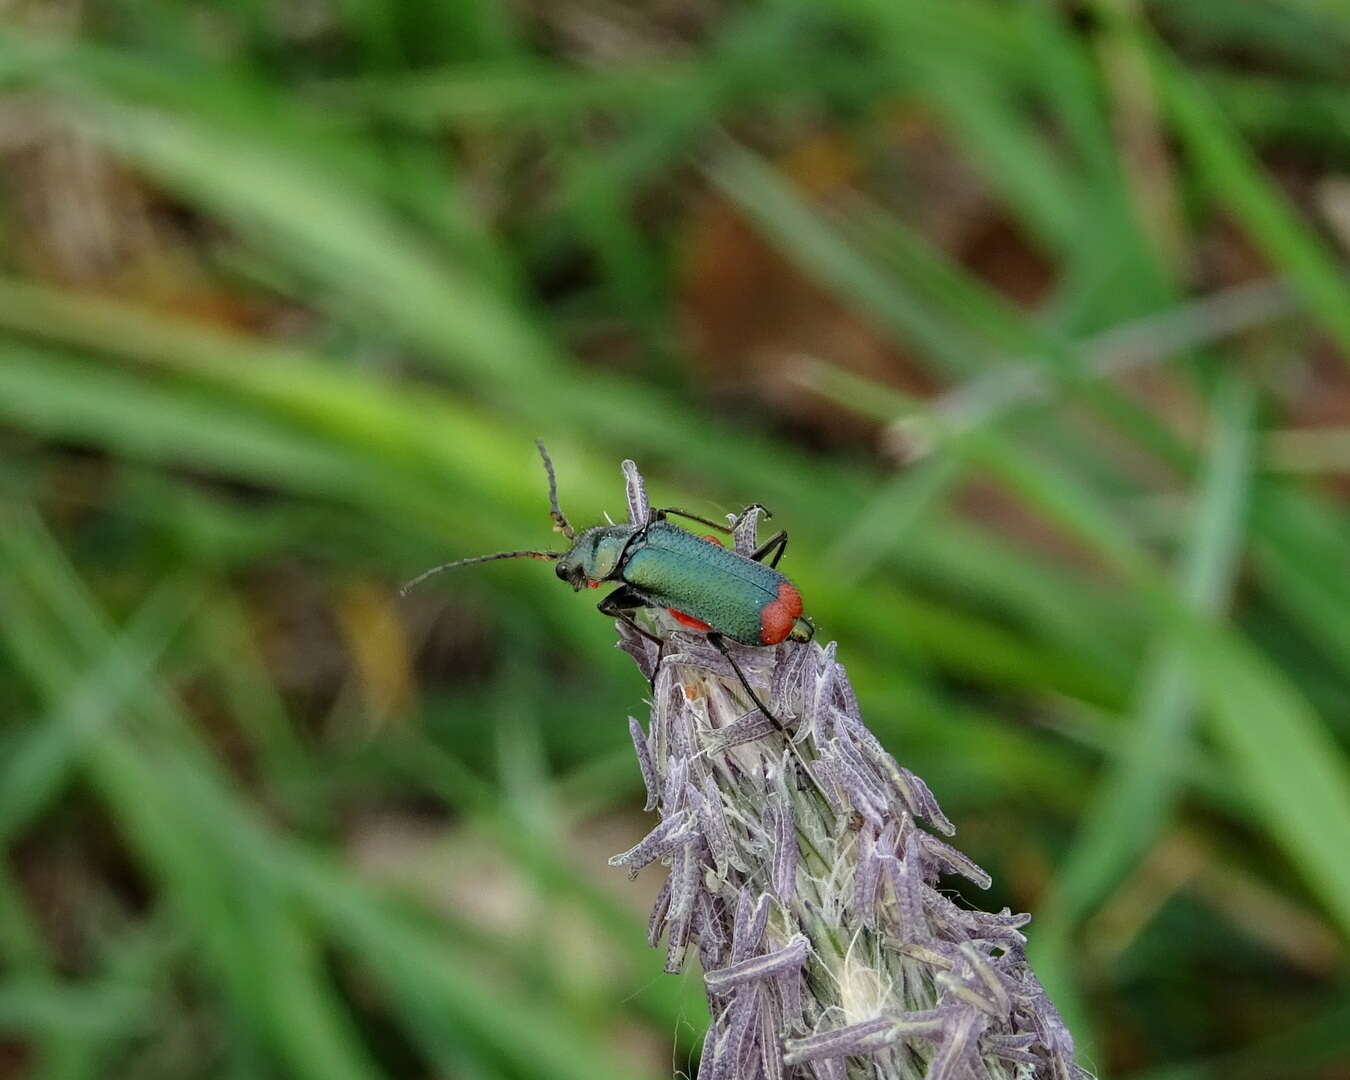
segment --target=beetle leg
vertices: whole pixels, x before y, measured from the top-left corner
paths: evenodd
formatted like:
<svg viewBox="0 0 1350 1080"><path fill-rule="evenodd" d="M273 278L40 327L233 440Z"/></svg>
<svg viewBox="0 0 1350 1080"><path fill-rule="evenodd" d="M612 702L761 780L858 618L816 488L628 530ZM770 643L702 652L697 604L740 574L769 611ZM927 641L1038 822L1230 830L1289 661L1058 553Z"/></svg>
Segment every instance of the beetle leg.
<svg viewBox="0 0 1350 1080"><path fill-rule="evenodd" d="M732 530L726 525L681 509L672 507L653 509L652 514L653 520L663 520L665 516L671 514L695 521L725 533L730 534Z"/></svg>
<svg viewBox="0 0 1350 1080"><path fill-rule="evenodd" d="M753 703L773 724L782 733L787 734L785 726L764 704L748 681L743 671L731 653L722 634L716 631L707 633L707 640L727 659L736 675Z"/></svg>
<svg viewBox="0 0 1350 1080"><path fill-rule="evenodd" d="M620 619L641 635L660 646L664 644L663 640L636 623L630 612L651 606L643 597L629 586L625 585L617 588L597 604L597 610L607 616Z"/></svg>
<svg viewBox="0 0 1350 1080"><path fill-rule="evenodd" d="M787 530L782 530L773 536L752 553L750 557L755 561L763 561L772 552L772 557L767 564L771 567L776 567L786 549L788 538Z"/></svg>
<svg viewBox="0 0 1350 1080"><path fill-rule="evenodd" d="M598 603L596 608L604 615L619 619L639 634L658 645L658 655L653 669L652 684L654 689L656 675L659 671L663 655L665 641L639 625L632 616L633 611L650 606L642 596L629 586L624 585L617 588Z"/></svg>

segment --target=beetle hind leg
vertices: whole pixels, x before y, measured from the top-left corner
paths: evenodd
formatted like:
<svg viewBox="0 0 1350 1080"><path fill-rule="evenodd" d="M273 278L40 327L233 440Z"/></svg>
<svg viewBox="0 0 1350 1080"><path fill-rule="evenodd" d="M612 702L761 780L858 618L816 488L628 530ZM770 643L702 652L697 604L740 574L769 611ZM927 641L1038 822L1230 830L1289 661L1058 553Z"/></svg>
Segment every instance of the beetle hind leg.
<svg viewBox="0 0 1350 1080"><path fill-rule="evenodd" d="M807 618L800 616L794 619L793 627L789 634L790 641L809 642L815 637L815 627L813 622Z"/></svg>
<svg viewBox="0 0 1350 1080"><path fill-rule="evenodd" d="M785 552L788 541L788 534L785 530L781 530L758 547L749 557L755 561L762 562L768 559L768 564L771 568L775 568Z"/></svg>
<svg viewBox="0 0 1350 1080"><path fill-rule="evenodd" d="M780 719L763 703L758 694L749 682L741 667L731 653L724 636L718 632L714 631L707 634L707 639L730 664L738 679L750 698L753 705L768 718L778 731L787 734L787 729Z"/></svg>

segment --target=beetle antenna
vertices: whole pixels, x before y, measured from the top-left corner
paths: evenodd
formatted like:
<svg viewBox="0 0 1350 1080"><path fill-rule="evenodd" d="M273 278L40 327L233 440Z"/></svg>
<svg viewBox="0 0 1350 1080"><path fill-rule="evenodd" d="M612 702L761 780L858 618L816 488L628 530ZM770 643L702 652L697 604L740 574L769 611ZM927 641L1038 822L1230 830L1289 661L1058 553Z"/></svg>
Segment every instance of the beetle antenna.
<svg viewBox="0 0 1350 1080"><path fill-rule="evenodd" d="M550 507L550 515L554 522L555 530L562 533L568 540L575 539L575 531L566 518L559 505L556 481L553 465L542 441L537 439L536 444L544 464L548 480Z"/></svg>
<svg viewBox="0 0 1350 1080"><path fill-rule="evenodd" d="M399 595L404 596L415 587L427 579L444 571L467 565L514 558L529 558L545 561L555 561L561 557L561 553L548 551L512 551L492 554L453 561L434 567L420 574L403 585L399 590Z"/></svg>

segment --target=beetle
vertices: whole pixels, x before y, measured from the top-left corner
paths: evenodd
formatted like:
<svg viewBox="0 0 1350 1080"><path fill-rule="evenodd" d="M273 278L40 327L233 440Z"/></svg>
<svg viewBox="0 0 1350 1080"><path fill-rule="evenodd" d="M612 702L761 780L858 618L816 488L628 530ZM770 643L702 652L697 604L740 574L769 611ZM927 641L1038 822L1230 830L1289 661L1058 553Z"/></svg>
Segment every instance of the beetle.
<svg viewBox="0 0 1350 1080"><path fill-rule="evenodd" d="M810 641L815 627L804 616L800 592L777 567L789 541L786 531L779 531L748 556L737 553L712 536L700 536L668 521L668 516L678 516L730 534L734 529L675 507L654 509L644 524L604 524L576 531L560 509L553 464L542 442L536 442L548 479L550 510L555 529L572 543L568 551L507 551L448 562L418 575L399 590L403 595L429 577L449 569L504 559L527 558L554 562L557 576L578 591L611 583L617 586L596 605L601 613L622 620L640 634L663 647L664 641L635 622L634 613L646 609L665 610L680 626L705 633L710 643L727 659L754 703L781 731L782 725L760 700L726 645L727 640L751 647L774 646L786 640ZM756 504L746 508L737 519L762 508Z"/></svg>

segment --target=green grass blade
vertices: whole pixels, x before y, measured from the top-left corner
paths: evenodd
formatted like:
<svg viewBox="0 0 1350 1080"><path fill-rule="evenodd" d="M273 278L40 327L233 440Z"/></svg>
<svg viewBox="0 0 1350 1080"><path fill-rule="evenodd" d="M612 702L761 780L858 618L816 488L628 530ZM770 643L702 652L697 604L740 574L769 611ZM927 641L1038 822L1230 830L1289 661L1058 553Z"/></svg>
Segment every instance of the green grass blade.
<svg viewBox="0 0 1350 1080"><path fill-rule="evenodd" d="M900 339L914 342L945 369L959 373L979 368L980 343L954 330L948 322L934 318L920 299L900 289L894 278L873 266L805 204L802 196L777 172L750 152L730 146L724 147L710 170L710 178L787 256L800 264L814 280L821 282Z"/></svg>
<svg viewBox="0 0 1350 1080"><path fill-rule="evenodd" d="M1291 1029L1236 1051L1197 1062L1165 1066L1132 1075L1132 1080L1267 1080L1276 1076L1284 1080L1323 1077L1342 1066L1350 1053L1350 999L1342 993L1316 1014L1295 1024Z"/></svg>
<svg viewBox="0 0 1350 1080"><path fill-rule="evenodd" d="M1343 752L1288 677L1244 641L1195 626L1188 631L1187 670L1205 705L1210 733L1231 761L1234 772L1254 802L1264 828L1280 844L1317 898L1346 935L1350 937L1350 865L1340 855L1350 849L1350 780Z"/></svg>
<svg viewBox="0 0 1350 1080"><path fill-rule="evenodd" d="M1175 766L1187 753L1192 696L1173 627L1162 628L1141 679L1133 726L1126 730L1117 757L1098 786L1073 843L1060 866L1029 951L1039 975L1063 1009L1079 1018L1078 1031L1086 1032L1086 1011L1075 985L1073 966L1075 931L1159 835L1177 799L1182 780ZM1197 498L1190 544L1179 572L1181 601L1200 613L1217 614L1225 604L1239 560L1253 453L1254 391L1246 384L1231 384L1217 400L1211 451Z"/></svg>
<svg viewBox="0 0 1350 1080"><path fill-rule="evenodd" d="M1181 755L1187 742L1191 699L1171 631L1165 628L1155 643L1154 656L1142 676L1136 719L1116 767L1101 783L1078 836L1059 869L1051 908L1068 929L1086 917L1161 829L1175 799L1177 781L1170 764ZM1197 497L1189 549L1179 570L1179 595L1192 610L1217 617L1225 606L1240 559L1252 465L1255 394L1249 386L1240 385L1220 394L1216 400L1211 451Z"/></svg>
<svg viewBox="0 0 1350 1080"><path fill-rule="evenodd" d="M40 728L28 734L22 743L0 765L0 846L8 843L17 833L47 809L69 778L69 767L80 755L80 747L123 711L143 680L150 677L157 662L195 606L179 582L168 582L150 595L103 658L91 668L86 680L73 686ZM0 519L4 528L14 528L14 521L7 515Z"/></svg>
<svg viewBox="0 0 1350 1080"><path fill-rule="evenodd" d="M1350 351L1350 290L1343 268L1323 241L1307 227L1265 175L1220 108L1188 72L1160 48L1153 49L1154 70L1173 124L1216 200L1236 216L1269 259L1287 273L1291 285L1304 297L1309 309L1344 350Z"/></svg>

